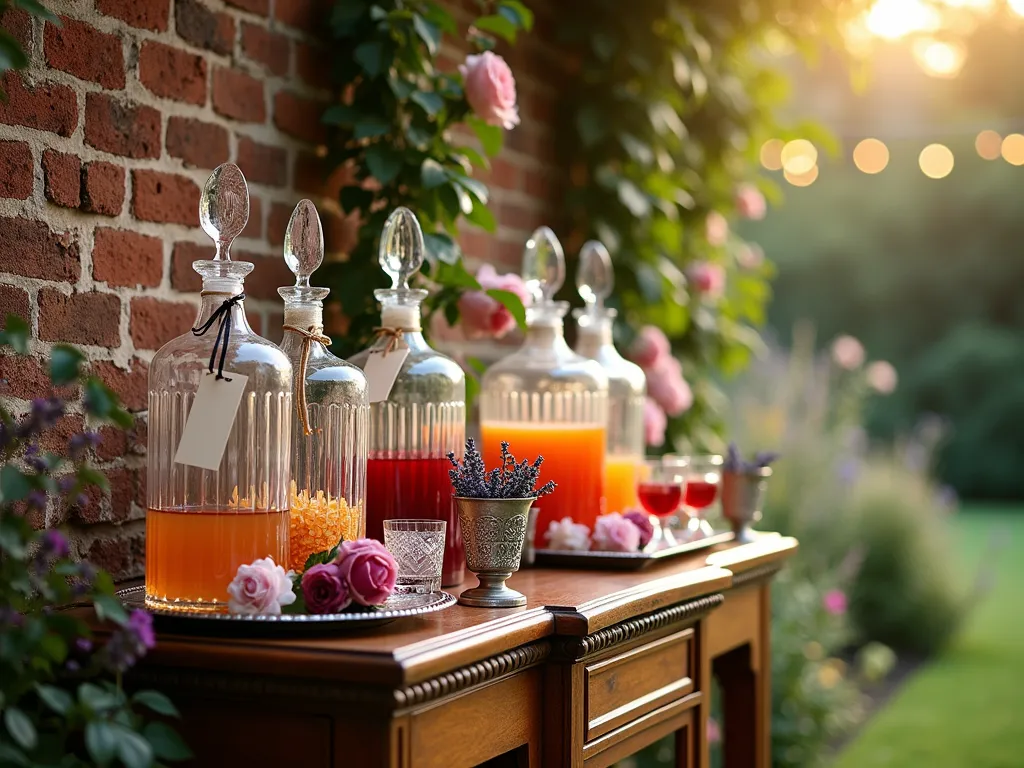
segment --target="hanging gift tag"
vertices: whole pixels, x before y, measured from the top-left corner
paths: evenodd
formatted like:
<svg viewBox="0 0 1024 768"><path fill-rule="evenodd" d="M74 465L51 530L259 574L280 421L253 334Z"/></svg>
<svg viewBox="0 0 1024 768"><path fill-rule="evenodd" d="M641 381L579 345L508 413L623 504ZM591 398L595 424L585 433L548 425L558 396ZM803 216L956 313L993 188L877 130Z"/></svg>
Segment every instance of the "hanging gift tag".
<svg viewBox="0 0 1024 768"><path fill-rule="evenodd" d="M203 377L189 413L175 457L176 463L217 471L219 467L247 381L247 376L231 372L227 378L218 380L214 374L206 372Z"/></svg>
<svg viewBox="0 0 1024 768"><path fill-rule="evenodd" d="M387 401L400 369L410 351L404 341L399 341L392 350L385 354L383 350L371 352L367 358L364 369L368 384L369 403Z"/></svg>

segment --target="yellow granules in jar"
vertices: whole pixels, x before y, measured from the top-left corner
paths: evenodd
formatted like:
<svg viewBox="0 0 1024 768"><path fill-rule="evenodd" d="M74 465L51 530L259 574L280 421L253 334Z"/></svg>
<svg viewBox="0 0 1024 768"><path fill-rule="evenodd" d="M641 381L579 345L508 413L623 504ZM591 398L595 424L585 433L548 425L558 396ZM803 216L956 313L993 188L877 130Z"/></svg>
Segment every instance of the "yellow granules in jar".
<svg viewBox="0 0 1024 768"><path fill-rule="evenodd" d="M350 508L343 498L330 499L320 490L312 498L308 490L298 491L296 484L291 482L291 495L289 545L290 557L289 568L300 572L310 554L333 548L341 539L352 540L358 537L360 513L359 507Z"/></svg>

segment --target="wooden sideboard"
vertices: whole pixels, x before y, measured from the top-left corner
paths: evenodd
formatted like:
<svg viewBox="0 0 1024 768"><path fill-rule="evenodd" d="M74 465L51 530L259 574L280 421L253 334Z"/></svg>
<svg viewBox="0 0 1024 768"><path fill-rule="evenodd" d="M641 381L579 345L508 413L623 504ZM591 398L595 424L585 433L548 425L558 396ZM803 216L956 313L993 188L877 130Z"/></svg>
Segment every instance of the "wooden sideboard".
<svg viewBox="0 0 1024 768"><path fill-rule="evenodd" d="M767 534L750 545L725 545L637 572L528 569L513 576L509 585L529 596L526 608L480 609L461 607L352 634L282 640L189 636L159 633L157 647L132 674L132 686L156 687L170 695L184 714L179 728L202 766L377 768L425 768L607 766L672 733L678 767L708 765L706 730L713 671L723 694L726 768L768 768L770 710L769 581L798 545L790 538Z"/></svg>

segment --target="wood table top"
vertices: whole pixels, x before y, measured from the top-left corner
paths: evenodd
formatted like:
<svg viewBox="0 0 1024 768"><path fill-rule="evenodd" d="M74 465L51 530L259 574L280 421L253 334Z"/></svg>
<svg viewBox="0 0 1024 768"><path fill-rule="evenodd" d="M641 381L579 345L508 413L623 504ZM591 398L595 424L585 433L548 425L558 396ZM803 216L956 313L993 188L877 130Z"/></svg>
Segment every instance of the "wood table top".
<svg viewBox="0 0 1024 768"><path fill-rule="evenodd" d="M147 664L251 673L255 668L261 675L302 676L328 681L406 686L552 635L585 635L636 616L731 587L735 575L788 558L798 546L794 539L768 533L749 545L724 544L631 572L533 568L514 574L508 585L528 596L527 606L516 609L480 609L458 605L438 613L399 620L380 627L330 636L299 637L292 639L183 635L158 630L158 646L147 656ZM470 573L461 587L447 590L455 595L477 583Z"/></svg>

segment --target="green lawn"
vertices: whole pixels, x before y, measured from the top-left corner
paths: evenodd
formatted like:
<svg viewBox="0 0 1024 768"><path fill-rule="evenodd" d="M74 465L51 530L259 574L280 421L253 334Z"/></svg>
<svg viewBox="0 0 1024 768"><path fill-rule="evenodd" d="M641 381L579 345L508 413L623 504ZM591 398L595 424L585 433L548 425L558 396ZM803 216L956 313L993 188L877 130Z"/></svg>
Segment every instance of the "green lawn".
<svg viewBox="0 0 1024 768"><path fill-rule="evenodd" d="M983 559L992 571L985 597L973 607L958 638L940 656L917 673L871 721L835 763L838 768L1017 768L1024 766L1024 510L974 506L963 511L955 522L962 541L962 562L955 564L967 580L973 580Z"/></svg>

